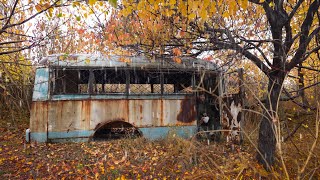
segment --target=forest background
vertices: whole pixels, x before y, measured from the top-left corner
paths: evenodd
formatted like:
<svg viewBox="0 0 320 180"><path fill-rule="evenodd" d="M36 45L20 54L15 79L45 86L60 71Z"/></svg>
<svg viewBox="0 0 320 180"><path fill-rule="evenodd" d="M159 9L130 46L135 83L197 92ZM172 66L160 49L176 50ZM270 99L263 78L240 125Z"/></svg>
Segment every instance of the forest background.
<svg viewBox="0 0 320 180"><path fill-rule="evenodd" d="M190 178L212 177L239 178L250 177L296 178L319 177L319 142L320 54L320 22L319 1L295 0L240 0L234 1L212 0L196 1L182 0L98 1L94 0L82 1L57 1L0 0L0 116L1 122L0 175L6 177L89 177L93 178L106 177L123 178L172 176ZM170 136L167 141L151 142L139 139L132 141L122 140L96 144L62 144L36 145L32 148L25 148L23 140L24 131L28 126L35 67L41 58L50 54L71 54L75 53L86 53L104 55L143 55L151 58L168 56L179 64L185 56L201 58L205 61L212 61L229 71L244 67L244 82L247 95L244 128L246 135L244 145L235 149L225 144L204 146L201 142L187 141ZM67 159L71 149L79 149L79 158ZM168 162L168 167L164 169L159 167ZM179 144L179 149L172 148L173 144ZM103 149L106 145L110 150ZM57 165L63 161L63 166Z"/></svg>

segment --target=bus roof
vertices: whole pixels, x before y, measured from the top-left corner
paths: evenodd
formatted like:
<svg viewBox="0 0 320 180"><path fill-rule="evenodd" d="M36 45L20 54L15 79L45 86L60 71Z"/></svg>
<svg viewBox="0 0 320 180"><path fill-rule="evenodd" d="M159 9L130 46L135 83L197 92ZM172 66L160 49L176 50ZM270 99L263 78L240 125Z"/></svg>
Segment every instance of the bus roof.
<svg viewBox="0 0 320 180"><path fill-rule="evenodd" d="M44 66L63 67L73 67L77 68L86 67L134 67L150 69L179 69L183 68L192 70L193 69L205 69L214 71L218 71L219 67L215 63L208 61L196 58L187 57L181 58L181 63L176 63L172 58L160 59L161 58L155 59L149 59L144 56L120 56L112 55L106 56L87 54L54 54L43 58L40 60L39 64Z"/></svg>

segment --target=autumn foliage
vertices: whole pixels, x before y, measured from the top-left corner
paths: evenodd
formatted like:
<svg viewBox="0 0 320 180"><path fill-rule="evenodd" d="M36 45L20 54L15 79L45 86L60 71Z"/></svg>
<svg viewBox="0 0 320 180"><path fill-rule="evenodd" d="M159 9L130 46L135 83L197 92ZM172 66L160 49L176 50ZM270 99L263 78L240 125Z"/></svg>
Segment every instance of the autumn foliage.
<svg viewBox="0 0 320 180"><path fill-rule="evenodd" d="M299 0L179 0L99 1L95 0L81 1L55 1L39 0L13 1L1 0L0 5L0 137L0 176L4 179L27 179L32 178L67 179L132 179L171 178L200 179L206 178L229 179L271 178L282 179L286 176L293 178L319 177L319 144L312 149L314 142L319 142L315 124L320 120L315 114L319 101L320 63L319 46L320 48L319 0L303 1ZM24 133L30 104L34 65L44 56L56 53L81 53L129 55L144 55L150 58L159 57L169 57L179 64L185 56L201 58L207 61L213 61L223 69L230 72L240 67L245 69L244 80L247 95L246 114L248 129L246 143L241 147L223 143L207 145L203 142L173 138L153 142L142 139L129 139L105 142L24 145ZM255 156L259 150L268 156L270 164L275 164L268 173L255 161ZM260 127L261 136L258 138L258 125L264 116L264 126ZM276 134L273 130L283 125L287 126ZM125 57L120 61L131 63ZM256 145L256 139L263 140Z"/></svg>

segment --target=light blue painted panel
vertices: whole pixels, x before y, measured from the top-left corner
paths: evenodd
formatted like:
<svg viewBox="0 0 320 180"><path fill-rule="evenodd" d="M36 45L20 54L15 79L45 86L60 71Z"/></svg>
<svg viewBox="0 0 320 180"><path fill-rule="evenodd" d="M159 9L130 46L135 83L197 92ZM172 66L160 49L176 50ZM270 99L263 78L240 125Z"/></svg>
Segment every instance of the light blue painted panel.
<svg viewBox="0 0 320 180"><path fill-rule="evenodd" d="M31 133L31 141L44 142L48 142L46 141L53 142L66 142L70 141L75 142L87 142L92 135L93 135L94 131L78 130L79 131L60 132L50 132L47 134L46 132L42 132L42 133L35 132ZM48 138L47 137L48 134Z"/></svg>
<svg viewBox="0 0 320 180"><path fill-rule="evenodd" d="M61 132L50 132L48 133L49 139L55 139L64 138L68 138L85 137L89 137L93 135L94 131L78 130L77 131Z"/></svg>
<svg viewBox="0 0 320 180"><path fill-rule="evenodd" d="M30 135L31 141L42 142L47 142L47 133L43 132L39 133L34 132L32 133L31 131Z"/></svg>
<svg viewBox="0 0 320 180"><path fill-rule="evenodd" d="M48 100L49 81L49 69L47 68L38 68L36 71L35 79L35 83L33 93L32 100L35 101L43 101Z"/></svg>
<svg viewBox="0 0 320 180"><path fill-rule="evenodd" d="M165 138L170 134L175 134L180 137L185 138L189 138L193 136L196 132L197 131L197 127L195 126L177 126L173 127L156 127L140 128L138 129L142 132L143 136L144 137L148 139L153 140Z"/></svg>
<svg viewBox="0 0 320 180"><path fill-rule="evenodd" d="M31 133L31 141L44 142L48 142L46 141L53 142L85 142L89 141L89 139L94 133L94 131L90 131L82 130L80 131L58 132L49 132L48 134L49 138L47 139L47 134L46 132L40 133ZM197 128L196 126L178 126L174 127L157 127L139 128L143 135L146 139L153 140L166 138L169 134L174 134L177 136L184 138L189 138L193 136L196 132Z"/></svg>
<svg viewBox="0 0 320 180"><path fill-rule="evenodd" d="M49 142L52 143L60 143L75 142L77 143L82 142L89 142L90 138L88 137L82 137L80 138L71 138L55 139L49 139Z"/></svg>
<svg viewBox="0 0 320 180"><path fill-rule="evenodd" d="M192 94L177 94L163 95L155 94L145 95L141 95L131 94L127 96L128 95L114 94L98 94L94 95L82 94L66 94L62 95L53 95L51 98L51 100L76 100L95 99L100 100L100 99L104 100L111 99L181 99L181 100L186 98L186 96L188 96L192 97L194 95Z"/></svg>

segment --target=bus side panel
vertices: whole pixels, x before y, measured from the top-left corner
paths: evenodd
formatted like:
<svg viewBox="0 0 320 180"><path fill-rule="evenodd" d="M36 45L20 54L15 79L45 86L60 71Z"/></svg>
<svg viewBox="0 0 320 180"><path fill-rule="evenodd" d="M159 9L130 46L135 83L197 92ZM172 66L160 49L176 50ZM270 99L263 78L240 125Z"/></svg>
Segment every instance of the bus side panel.
<svg viewBox="0 0 320 180"><path fill-rule="evenodd" d="M34 101L43 101L48 100L49 84L49 68L38 68L36 71L33 94L32 99Z"/></svg>
<svg viewBox="0 0 320 180"><path fill-rule="evenodd" d="M89 117L85 115L84 116L84 112L87 110L88 102L86 101L70 101L66 100L68 101L53 101L49 103L49 113L48 128L49 132L55 131L56 132L61 132L68 131L66 132L77 130L88 130L89 128Z"/></svg>
<svg viewBox="0 0 320 180"><path fill-rule="evenodd" d="M177 116L179 112L180 108L180 101L182 100L163 100L163 124L166 126L172 125L176 125L177 123Z"/></svg>
<svg viewBox="0 0 320 180"><path fill-rule="evenodd" d="M151 100L129 100L129 123L133 124L136 127L154 127L161 126L159 127L168 126L196 125L196 120L195 105L193 99L155 99Z"/></svg>
<svg viewBox="0 0 320 180"><path fill-rule="evenodd" d="M123 121L128 122L128 100L115 100L110 99L106 100L89 100L91 104L90 112L91 110L90 119L90 129L94 129L100 124L101 124L113 121Z"/></svg>
<svg viewBox="0 0 320 180"><path fill-rule="evenodd" d="M46 142L47 140L47 129L48 109L48 102L44 101L39 101L37 102L33 102L31 107L30 118L30 124L31 136L31 140L34 140L40 142Z"/></svg>
<svg viewBox="0 0 320 180"><path fill-rule="evenodd" d="M136 127L140 127L159 126L163 126L163 124L161 121L162 117L162 113L160 108L161 106L161 100L157 99L152 99L148 100L142 99L141 100L137 99L132 99L130 100L129 101L129 123L130 123Z"/></svg>
<svg viewBox="0 0 320 180"><path fill-rule="evenodd" d="M164 124L167 126L175 126L188 125L186 126L192 125L196 125L196 119L195 102L191 99L189 99L185 98L187 99L171 100L163 100L164 102L163 108L164 120Z"/></svg>
<svg viewBox="0 0 320 180"><path fill-rule="evenodd" d="M94 100L90 99L84 100L60 100L40 102L33 102L31 114L31 125L32 139L40 142L56 140L70 138L89 138L100 125L113 121L125 121L140 129L146 137L156 138L163 137L172 129L178 134L184 134L186 130L191 134L195 131L196 125L195 103L192 98L186 98L184 99L122 99Z"/></svg>

